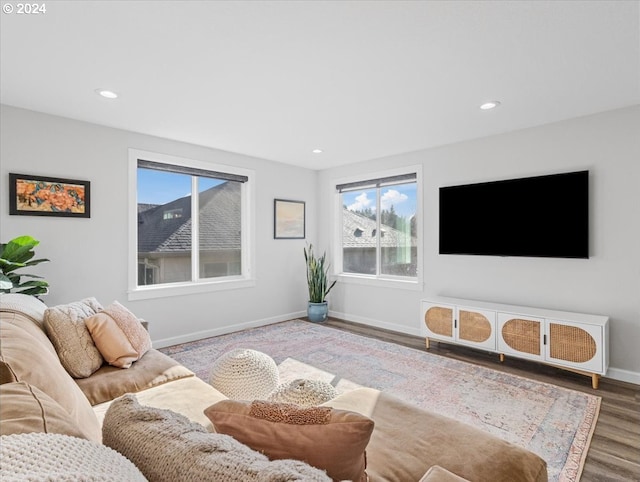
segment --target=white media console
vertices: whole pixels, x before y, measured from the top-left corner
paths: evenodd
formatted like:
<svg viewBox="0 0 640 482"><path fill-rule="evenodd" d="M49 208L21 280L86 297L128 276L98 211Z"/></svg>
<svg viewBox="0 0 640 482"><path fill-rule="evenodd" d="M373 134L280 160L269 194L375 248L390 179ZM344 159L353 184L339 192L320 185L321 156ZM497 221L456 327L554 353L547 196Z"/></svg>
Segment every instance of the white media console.
<svg viewBox="0 0 640 482"><path fill-rule="evenodd" d="M589 376L592 380L592 387L597 390L600 376L606 374L609 362L609 317L585 314L443 297L432 297L421 301L421 328L428 350L430 339L472 347L498 353L502 362L505 355L533 360Z"/></svg>

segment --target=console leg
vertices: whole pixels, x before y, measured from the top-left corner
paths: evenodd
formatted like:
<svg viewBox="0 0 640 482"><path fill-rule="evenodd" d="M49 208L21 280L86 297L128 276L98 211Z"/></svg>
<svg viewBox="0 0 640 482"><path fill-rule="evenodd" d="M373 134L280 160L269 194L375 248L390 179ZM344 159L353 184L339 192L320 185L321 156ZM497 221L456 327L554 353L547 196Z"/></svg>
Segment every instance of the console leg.
<svg viewBox="0 0 640 482"><path fill-rule="evenodd" d="M505 355L502 353L500 353L499 356L500 362L504 362L505 358Z"/></svg>
<svg viewBox="0 0 640 482"><path fill-rule="evenodd" d="M592 388L594 389L598 389L599 385L599 380L600 376L597 374L593 373L591 376L592 380Z"/></svg>
<svg viewBox="0 0 640 482"><path fill-rule="evenodd" d="M430 348L430 344L428 336L425 340L426 349L428 350Z"/></svg>

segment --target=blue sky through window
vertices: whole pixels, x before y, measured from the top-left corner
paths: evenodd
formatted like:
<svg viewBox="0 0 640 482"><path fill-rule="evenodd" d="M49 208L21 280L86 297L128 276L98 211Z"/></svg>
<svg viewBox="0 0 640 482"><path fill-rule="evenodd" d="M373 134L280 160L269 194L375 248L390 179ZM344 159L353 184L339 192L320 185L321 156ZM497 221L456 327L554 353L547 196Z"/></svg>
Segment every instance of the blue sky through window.
<svg viewBox="0 0 640 482"><path fill-rule="evenodd" d="M388 210L392 203L397 214L408 218L416 214L417 195L415 183L406 184L383 187L381 191L381 206L382 210ZM356 191L346 192L342 192L342 202L349 210L356 211L360 211L369 208L375 211L376 207L376 189L365 189Z"/></svg>
<svg viewBox="0 0 640 482"><path fill-rule="evenodd" d="M191 195L191 176L188 175L142 168L138 168L137 173L137 185L138 203L161 205L180 198ZM199 177L199 188L200 192L225 182L223 180Z"/></svg>

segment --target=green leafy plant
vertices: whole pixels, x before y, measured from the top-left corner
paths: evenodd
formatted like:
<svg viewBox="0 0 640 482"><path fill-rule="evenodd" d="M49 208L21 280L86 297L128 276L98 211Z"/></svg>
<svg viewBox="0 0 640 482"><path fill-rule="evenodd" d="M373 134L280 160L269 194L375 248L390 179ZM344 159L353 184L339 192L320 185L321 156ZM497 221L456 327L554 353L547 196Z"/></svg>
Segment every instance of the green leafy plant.
<svg viewBox="0 0 640 482"><path fill-rule="evenodd" d="M304 247L304 253L307 270L307 278L309 293L309 301L313 303L320 303L324 302L327 295L336 283L336 280L328 286L328 280L329 264L325 262L326 252L320 257L316 257L313 251L313 246L311 243L308 248Z"/></svg>
<svg viewBox="0 0 640 482"><path fill-rule="evenodd" d="M21 236L11 240L7 243L0 244L0 293L18 293L35 296L48 293L49 285L47 281L43 280L41 276L30 274L20 274L16 273L17 270L50 261L47 259L32 259L35 255L33 248L39 244L39 241L30 236ZM22 277L31 278L30 280L22 282Z"/></svg>

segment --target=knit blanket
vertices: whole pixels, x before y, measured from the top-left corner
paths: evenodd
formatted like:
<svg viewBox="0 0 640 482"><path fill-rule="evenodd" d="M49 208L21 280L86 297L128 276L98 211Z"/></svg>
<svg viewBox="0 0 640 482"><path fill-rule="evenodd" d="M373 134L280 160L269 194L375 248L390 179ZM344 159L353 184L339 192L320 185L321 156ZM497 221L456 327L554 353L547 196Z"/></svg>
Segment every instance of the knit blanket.
<svg viewBox="0 0 640 482"><path fill-rule="evenodd" d="M118 452L96 442L61 434L33 433L5 435L0 437L0 479L4 482L44 481L69 482L95 481L108 482L142 482L147 480L133 464Z"/></svg>

